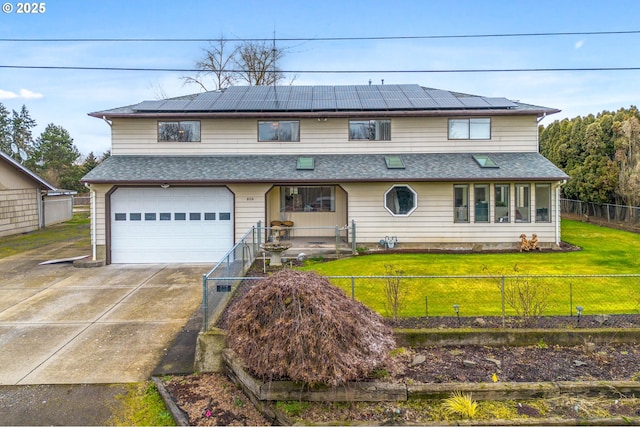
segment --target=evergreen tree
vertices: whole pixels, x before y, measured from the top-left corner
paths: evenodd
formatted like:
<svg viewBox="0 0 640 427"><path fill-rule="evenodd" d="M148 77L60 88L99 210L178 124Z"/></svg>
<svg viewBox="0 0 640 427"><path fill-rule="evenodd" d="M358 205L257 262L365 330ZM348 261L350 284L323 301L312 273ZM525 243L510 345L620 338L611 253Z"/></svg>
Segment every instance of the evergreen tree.
<svg viewBox="0 0 640 427"><path fill-rule="evenodd" d="M17 148L23 151L31 157L32 151L33 140L32 135L32 129L36 126L36 122L30 115L25 105L23 105L19 113L14 110L11 121L11 142L16 144Z"/></svg>
<svg viewBox="0 0 640 427"><path fill-rule="evenodd" d="M28 167L37 172L55 186L67 189L77 189L82 170L76 163L80 156L78 149L74 145L73 140L67 130L60 126L49 124L38 138L34 144L31 157L28 163Z"/></svg>
<svg viewBox="0 0 640 427"><path fill-rule="evenodd" d="M9 112L4 105L0 102L0 150L1 150L8 154L12 154L11 146L12 138L11 124L11 120L9 116Z"/></svg>

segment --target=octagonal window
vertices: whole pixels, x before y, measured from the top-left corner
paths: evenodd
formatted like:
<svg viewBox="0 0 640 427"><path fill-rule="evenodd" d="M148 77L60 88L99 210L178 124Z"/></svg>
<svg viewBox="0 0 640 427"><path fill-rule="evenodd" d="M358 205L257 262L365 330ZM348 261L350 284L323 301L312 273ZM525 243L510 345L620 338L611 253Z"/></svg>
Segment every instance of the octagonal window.
<svg viewBox="0 0 640 427"><path fill-rule="evenodd" d="M412 188L406 185L395 185L385 193L385 207L392 215L402 215L404 216L409 215L414 211L417 206L417 194Z"/></svg>

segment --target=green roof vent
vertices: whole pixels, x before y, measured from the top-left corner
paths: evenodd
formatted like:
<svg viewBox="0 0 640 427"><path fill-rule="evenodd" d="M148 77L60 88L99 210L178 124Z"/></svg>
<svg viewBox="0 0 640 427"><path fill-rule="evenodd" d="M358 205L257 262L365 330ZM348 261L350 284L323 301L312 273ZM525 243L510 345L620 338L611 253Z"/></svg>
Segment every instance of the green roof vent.
<svg viewBox="0 0 640 427"><path fill-rule="evenodd" d="M405 166L403 161L401 157L399 156L385 156L385 162L388 169L405 169Z"/></svg>
<svg viewBox="0 0 640 427"><path fill-rule="evenodd" d="M314 158L312 157L299 157L297 161L297 170L313 170L315 169L315 165Z"/></svg>
<svg viewBox="0 0 640 427"><path fill-rule="evenodd" d="M482 154L477 154L479 155L473 155L474 160L476 161L481 168L499 168L498 164L493 160L490 156Z"/></svg>

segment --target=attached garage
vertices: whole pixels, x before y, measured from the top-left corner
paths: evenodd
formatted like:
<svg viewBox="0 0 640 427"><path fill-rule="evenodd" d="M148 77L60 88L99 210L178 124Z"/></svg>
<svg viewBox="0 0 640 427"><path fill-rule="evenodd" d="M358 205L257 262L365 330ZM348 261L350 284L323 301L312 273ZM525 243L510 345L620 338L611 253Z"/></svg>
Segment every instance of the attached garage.
<svg viewBox="0 0 640 427"><path fill-rule="evenodd" d="M119 187L110 194L110 217L111 263L207 263L212 264L220 260L233 245L233 214L234 196L226 187L155 187Z"/></svg>

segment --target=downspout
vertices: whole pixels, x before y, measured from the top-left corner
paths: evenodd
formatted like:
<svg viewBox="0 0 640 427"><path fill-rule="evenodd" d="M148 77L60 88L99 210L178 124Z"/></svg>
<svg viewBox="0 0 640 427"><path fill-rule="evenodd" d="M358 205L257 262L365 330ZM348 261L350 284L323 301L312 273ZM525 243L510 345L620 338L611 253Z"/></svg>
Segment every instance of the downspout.
<svg viewBox="0 0 640 427"><path fill-rule="evenodd" d="M38 187L36 195L38 210L38 228L45 228L45 199L46 193L39 188Z"/></svg>
<svg viewBox="0 0 640 427"><path fill-rule="evenodd" d="M561 222L561 218L560 195L560 189L567 181L563 179L560 183L556 184L555 191L556 200L555 221L555 242L558 247L560 244L560 240L561 232L560 228Z"/></svg>
<svg viewBox="0 0 640 427"><path fill-rule="evenodd" d="M97 236L96 213L96 193L94 189L91 189L91 207L90 205L91 211L91 225L92 247L92 260L95 261L97 260L97 244L96 240Z"/></svg>

